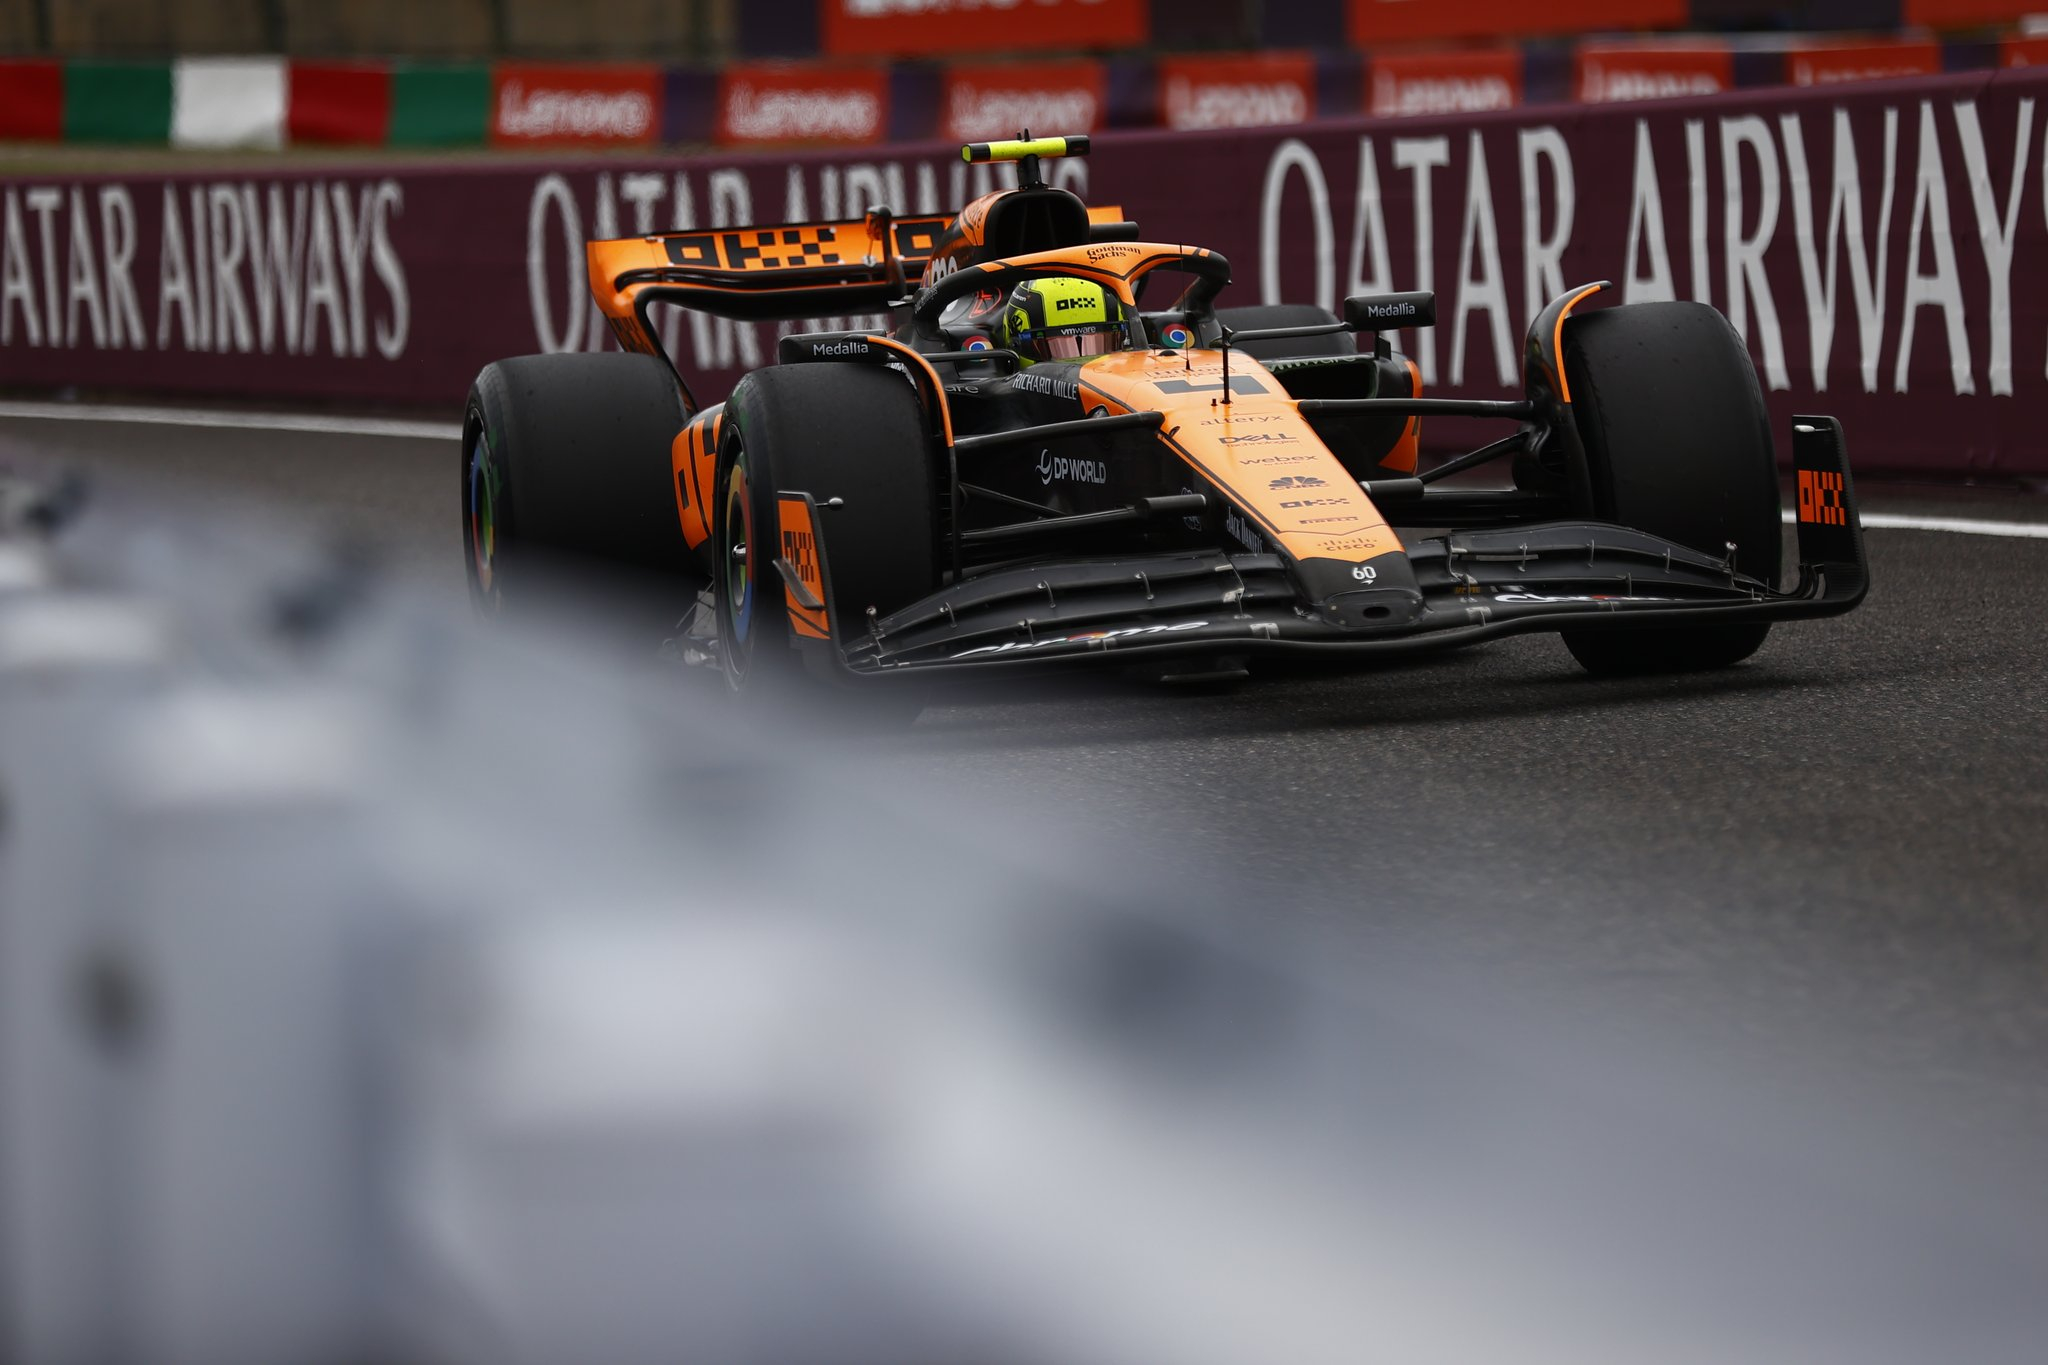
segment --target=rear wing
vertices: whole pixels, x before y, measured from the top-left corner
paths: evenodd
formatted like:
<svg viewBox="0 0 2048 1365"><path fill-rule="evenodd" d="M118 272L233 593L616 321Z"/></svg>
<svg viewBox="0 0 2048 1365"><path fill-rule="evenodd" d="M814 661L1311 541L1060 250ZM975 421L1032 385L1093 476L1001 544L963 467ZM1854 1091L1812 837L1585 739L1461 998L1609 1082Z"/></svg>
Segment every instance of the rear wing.
<svg viewBox="0 0 2048 1365"><path fill-rule="evenodd" d="M751 321L813 318L882 311L909 295L953 221L951 215L896 216L885 210L873 210L860 219L669 233L587 243L589 281L596 301L625 349L661 354L646 312L651 303L664 302L726 318ZM1119 223L1121 208L1089 209L1091 223Z"/></svg>
<svg viewBox="0 0 2048 1365"><path fill-rule="evenodd" d="M796 318L881 310L904 295L929 258L951 219L944 216L896 217L879 209L855 220L681 232L588 243L587 251L592 292L616 329L657 298L718 316L744 320Z"/></svg>

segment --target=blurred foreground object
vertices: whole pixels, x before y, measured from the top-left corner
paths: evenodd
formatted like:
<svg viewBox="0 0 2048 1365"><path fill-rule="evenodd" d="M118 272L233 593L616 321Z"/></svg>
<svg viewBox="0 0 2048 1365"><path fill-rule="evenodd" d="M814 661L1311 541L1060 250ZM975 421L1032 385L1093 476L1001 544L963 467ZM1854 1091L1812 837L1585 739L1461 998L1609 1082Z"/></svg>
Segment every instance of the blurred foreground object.
<svg viewBox="0 0 2048 1365"><path fill-rule="evenodd" d="M0 1357L25 1365L79 1362L917 1362L1792 1361L2037 1361L2048 1320L2037 1191L2003 1202L1874 1132L1646 1043L1592 1045L1478 981L1336 965L1304 944L1235 939L1208 868L1141 868L967 793L874 791L857 746L820 754L691 708L667 679L611 658L571 627L478 632L296 535L158 502L73 511L9 484L0 577Z"/></svg>

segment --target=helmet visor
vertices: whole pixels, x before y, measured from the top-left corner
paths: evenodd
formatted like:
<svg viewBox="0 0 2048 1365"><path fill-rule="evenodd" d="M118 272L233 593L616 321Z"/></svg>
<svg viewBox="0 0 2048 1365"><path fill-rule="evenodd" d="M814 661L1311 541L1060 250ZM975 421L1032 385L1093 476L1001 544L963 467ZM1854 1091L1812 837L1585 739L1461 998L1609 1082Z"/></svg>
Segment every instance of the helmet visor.
<svg viewBox="0 0 2048 1365"><path fill-rule="evenodd" d="M1121 325L1078 334L1050 336L1040 339L1037 344L1046 359L1072 359L1102 355L1118 349L1123 339L1124 331Z"/></svg>

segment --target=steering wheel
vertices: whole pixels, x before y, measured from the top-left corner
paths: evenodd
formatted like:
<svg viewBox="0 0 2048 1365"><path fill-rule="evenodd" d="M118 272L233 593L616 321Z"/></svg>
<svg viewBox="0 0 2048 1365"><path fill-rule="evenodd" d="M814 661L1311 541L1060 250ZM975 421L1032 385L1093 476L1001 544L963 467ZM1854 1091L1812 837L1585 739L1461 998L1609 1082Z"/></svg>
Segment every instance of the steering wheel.
<svg viewBox="0 0 2048 1365"><path fill-rule="evenodd" d="M1112 289L1127 306L1136 307L1133 283L1155 269L1171 266L1197 277L1186 293L1184 307L1191 314L1208 314L1220 289L1231 282L1231 267L1223 255L1203 248L1144 242L1119 242L1067 248L1008 258L960 269L918 293L912 305L912 318L922 332L935 329L947 304L984 289L1006 292L1024 277L1063 275L1088 279Z"/></svg>

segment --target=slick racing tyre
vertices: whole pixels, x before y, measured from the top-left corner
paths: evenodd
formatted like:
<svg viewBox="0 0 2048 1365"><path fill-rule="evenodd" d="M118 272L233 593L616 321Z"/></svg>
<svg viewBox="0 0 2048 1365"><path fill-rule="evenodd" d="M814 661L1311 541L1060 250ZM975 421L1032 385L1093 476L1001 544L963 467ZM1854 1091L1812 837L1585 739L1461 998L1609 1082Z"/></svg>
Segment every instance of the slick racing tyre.
<svg viewBox="0 0 2048 1365"><path fill-rule="evenodd" d="M1659 302L1613 308L1572 317L1565 324L1563 358L1573 414L1584 446L1591 505L1580 513L1660 536L1719 558L1734 544L1736 570L1776 587L1781 561L1780 495L1768 417L1747 348L1724 317L1709 306L1690 302ZM1573 657L1595 674L1678 672L1723 667L1751 656L1766 638L1767 623L1643 629L1592 628L1562 632Z"/></svg>
<svg viewBox="0 0 2048 1365"><path fill-rule="evenodd" d="M713 591L725 674L730 691L744 699L791 695L800 686L805 702L862 693L865 712L904 710L908 720L919 709L908 693L886 685L857 688L817 655L808 667L791 631L785 583L774 566L778 553L778 490L809 492L816 501L834 631L841 640L866 634L870 608L883 617L929 593L938 584L935 550L935 452L916 393L900 372L867 365L820 363L766 369L750 375L733 391L725 409L715 486ZM812 683L850 684L828 691Z"/></svg>
<svg viewBox="0 0 2048 1365"><path fill-rule="evenodd" d="M1278 304L1217 309L1218 321L1235 332L1279 328L1337 324L1341 319L1327 310L1313 304ZM1240 348L1244 353L1260 360L1331 356L1357 354L1356 338L1346 331L1326 335L1291 339L1248 342Z"/></svg>
<svg viewBox="0 0 2048 1365"><path fill-rule="evenodd" d="M551 570L627 571L675 601L671 622L686 607L701 578L679 529L670 450L686 419L676 378L661 359L636 353L534 355L487 364L471 388L465 412L461 458L462 534L471 598L485 614L529 605Z"/></svg>

